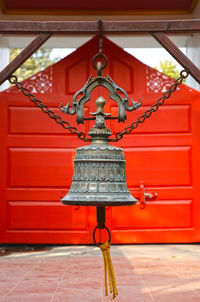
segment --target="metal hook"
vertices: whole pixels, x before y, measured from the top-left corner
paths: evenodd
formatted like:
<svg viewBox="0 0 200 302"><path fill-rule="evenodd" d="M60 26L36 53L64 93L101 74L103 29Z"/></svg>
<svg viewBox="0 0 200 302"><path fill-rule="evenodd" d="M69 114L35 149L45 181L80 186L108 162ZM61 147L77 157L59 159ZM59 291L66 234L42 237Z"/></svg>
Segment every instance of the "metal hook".
<svg viewBox="0 0 200 302"><path fill-rule="evenodd" d="M100 18L98 21L98 27L99 45L99 52L95 55L94 56L92 60L92 64L94 68L95 69L97 70L97 74L98 76L102 76L102 70L106 67L108 62L107 58L105 54L103 54L103 22ZM101 59L102 61L101 65L103 66L101 68L99 62L97 62L98 66L96 66L96 61L97 59Z"/></svg>
<svg viewBox="0 0 200 302"><path fill-rule="evenodd" d="M98 61L97 64L97 74L98 76L102 76L102 66L101 62Z"/></svg>
<svg viewBox="0 0 200 302"><path fill-rule="evenodd" d="M102 54L103 50L103 23L101 19L99 19L98 22L99 36L99 54Z"/></svg>

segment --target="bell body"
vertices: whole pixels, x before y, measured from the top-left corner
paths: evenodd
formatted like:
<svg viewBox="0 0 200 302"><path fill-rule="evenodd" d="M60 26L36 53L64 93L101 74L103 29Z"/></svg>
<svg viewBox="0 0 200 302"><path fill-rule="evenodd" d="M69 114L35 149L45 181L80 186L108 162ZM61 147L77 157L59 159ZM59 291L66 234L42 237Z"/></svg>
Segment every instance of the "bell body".
<svg viewBox="0 0 200 302"><path fill-rule="evenodd" d="M76 154L74 162L74 170L73 181L67 195L61 200L63 204L80 205L103 206L109 205L107 206L129 205L134 204L138 201L130 194L126 183L125 164L123 149L108 145L108 143L100 144L94 142L90 145L82 147L76 149Z"/></svg>
<svg viewBox="0 0 200 302"><path fill-rule="evenodd" d="M136 203L137 201L130 193L126 184L125 165L125 161L123 149L109 145L108 138L111 134L110 129L106 128L105 124L103 107L105 104L105 100L101 97L96 100L97 106L97 113L91 113L91 115L96 115L96 125L90 129L89 134L92 137L90 145L77 148L74 163L74 168L73 181L67 195L61 200L63 204L90 206L112 206L131 205Z"/></svg>

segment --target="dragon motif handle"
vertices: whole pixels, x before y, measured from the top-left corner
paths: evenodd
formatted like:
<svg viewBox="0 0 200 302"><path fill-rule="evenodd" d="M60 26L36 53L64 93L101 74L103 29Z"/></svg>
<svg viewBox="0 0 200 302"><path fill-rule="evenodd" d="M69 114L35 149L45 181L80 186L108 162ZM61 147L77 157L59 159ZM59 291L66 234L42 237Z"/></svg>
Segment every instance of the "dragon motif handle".
<svg viewBox="0 0 200 302"><path fill-rule="evenodd" d="M84 105L89 101L91 97L91 93L96 87L101 86L105 87L109 92L110 99L113 99L117 103L118 107L118 118L117 116L119 122L123 122L126 120L126 116L125 111L132 111L137 109L141 106L142 102L139 98L139 102L136 102L131 98L132 106L129 106L129 100L128 95L125 90L121 88L107 75L107 77L99 76L95 78L90 77L84 86L73 96L72 109L70 109L69 102L66 106L62 107L62 103L59 107L61 111L67 114L74 115L76 112L77 116L76 120L78 124L84 124ZM111 119L114 117L107 117L107 119Z"/></svg>

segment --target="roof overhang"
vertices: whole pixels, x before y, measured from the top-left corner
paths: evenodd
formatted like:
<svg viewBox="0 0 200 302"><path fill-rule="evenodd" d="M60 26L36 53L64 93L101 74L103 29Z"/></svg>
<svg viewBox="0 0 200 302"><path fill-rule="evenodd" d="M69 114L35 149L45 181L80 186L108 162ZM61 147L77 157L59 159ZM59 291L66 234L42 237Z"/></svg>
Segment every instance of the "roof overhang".
<svg viewBox="0 0 200 302"><path fill-rule="evenodd" d="M128 15L126 16L135 15L181 15L192 14L198 2L197 0L180 0L182 1L166 0L159 1L151 0L142 0L138 1L122 0L114 0L116 1L108 0L95 0L91 1L85 0L68 1L64 0L51 1L43 0L44 1L38 0L31 1L23 0L0 0L0 6L3 14L6 15L65 15L108 15Z"/></svg>

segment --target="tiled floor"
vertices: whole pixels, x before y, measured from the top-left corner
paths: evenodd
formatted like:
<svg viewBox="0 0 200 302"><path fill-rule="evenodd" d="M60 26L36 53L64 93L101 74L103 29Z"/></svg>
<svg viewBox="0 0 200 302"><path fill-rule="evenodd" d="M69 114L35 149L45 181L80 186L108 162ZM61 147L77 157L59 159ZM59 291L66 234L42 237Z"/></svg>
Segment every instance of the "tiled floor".
<svg viewBox="0 0 200 302"><path fill-rule="evenodd" d="M89 302L104 302L112 300L112 296L104 297L103 270L103 263L101 253L98 248L79 246L75 247L63 246L60 246L33 252L14 252L0 257L0 302L74 302L78 301ZM200 302L200 245L137 245L133 246L112 246L111 251L113 263L116 275L119 295L114 301L129 302Z"/></svg>

